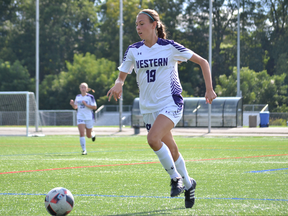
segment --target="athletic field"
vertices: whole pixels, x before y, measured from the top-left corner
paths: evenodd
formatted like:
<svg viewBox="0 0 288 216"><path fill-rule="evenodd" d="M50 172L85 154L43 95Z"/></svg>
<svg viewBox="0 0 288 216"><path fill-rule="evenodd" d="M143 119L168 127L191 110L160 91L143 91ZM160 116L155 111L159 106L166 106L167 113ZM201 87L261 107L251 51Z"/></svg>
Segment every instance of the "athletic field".
<svg viewBox="0 0 288 216"><path fill-rule="evenodd" d="M73 211L68 215L232 215L288 215L288 139L284 137L175 137L180 151L186 162L188 173L197 181L195 206L191 209L184 209L184 194L176 198L170 198L170 180L168 175L161 166L155 153L149 148L145 136L105 136L97 137L96 142L86 139L88 155L82 156L78 136L70 135L34 137L0 137L0 215L48 215L44 205L45 194L55 187L64 187L70 190L74 196L75 202Z"/></svg>

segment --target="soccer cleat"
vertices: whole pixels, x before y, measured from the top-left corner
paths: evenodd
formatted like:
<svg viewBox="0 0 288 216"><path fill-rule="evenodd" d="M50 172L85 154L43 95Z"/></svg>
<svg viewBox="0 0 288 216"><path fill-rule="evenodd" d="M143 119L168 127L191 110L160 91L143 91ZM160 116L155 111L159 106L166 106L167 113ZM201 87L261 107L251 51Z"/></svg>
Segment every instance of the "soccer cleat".
<svg viewBox="0 0 288 216"><path fill-rule="evenodd" d="M92 139L93 143L95 141L96 137L97 136L93 136Z"/></svg>
<svg viewBox="0 0 288 216"><path fill-rule="evenodd" d="M186 190L185 188L185 207L188 208L192 208L195 202L195 197L196 181L194 179L190 178L192 185L190 188L191 189Z"/></svg>
<svg viewBox="0 0 288 216"><path fill-rule="evenodd" d="M86 150L82 152L82 155L87 155L87 154Z"/></svg>
<svg viewBox="0 0 288 216"><path fill-rule="evenodd" d="M180 177L172 179L171 180L171 184L170 182L171 190L171 197L175 197L182 193L184 190L182 178L178 178Z"/></svg>
<svg viewBox="0 0 288 216"><path fill-rule="evenodd" d="M96 136L94 131L93 130L91 136L92 134L92 141L94 142L96 140Z"/></svg>

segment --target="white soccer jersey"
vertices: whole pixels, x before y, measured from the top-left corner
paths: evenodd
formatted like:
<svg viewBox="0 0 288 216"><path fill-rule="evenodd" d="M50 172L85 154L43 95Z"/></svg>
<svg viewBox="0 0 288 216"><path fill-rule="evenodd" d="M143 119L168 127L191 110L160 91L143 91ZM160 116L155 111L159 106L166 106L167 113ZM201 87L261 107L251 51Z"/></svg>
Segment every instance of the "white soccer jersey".
<svg viewBox="0 0 288 216"><path fill-rule="evenodd" d="M183 97L181 96L182 88L178 74L178 65L177 61L186 61L192 57L193 53L191 50L186 48L182 45L170 40L158 38L158 42L150 48L145 45L144 41L138 42L129 46L125 53L122 64L118 68L121 72L132 73L133 68L136 74L136 78L140 94L139 96L140 108L142 114L155 112L160 110L172 103L176 104L179 106L183 104Z"/></svg>
<svg viewBox="0 0 288 216"><path fill-rule="evenodd" d="M85 106L82 102L83 101L84 101L89 105L95 106L97 105L95 100L94 96L88 93L84 96L83 96L80 94L79 94L76 96L74 104L77 105L77 119L86 120L92 120L95 118L93 110Z"/></svg>

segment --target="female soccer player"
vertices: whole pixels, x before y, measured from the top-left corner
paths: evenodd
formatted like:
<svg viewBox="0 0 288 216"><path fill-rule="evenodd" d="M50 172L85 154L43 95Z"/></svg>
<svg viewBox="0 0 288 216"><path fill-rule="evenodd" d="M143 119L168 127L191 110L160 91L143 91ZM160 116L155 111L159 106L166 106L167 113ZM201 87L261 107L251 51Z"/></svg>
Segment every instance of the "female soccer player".
<svg viewBox="0 0 288 216"><path fill-rule="evenodd" d="M72 109L77 109L77 122L78 128L80 135L80 142L82 149L82 155L87 155L86 147L85 132L85 128L86 130L86 134L88 138L92 137L92 141L95 141L96 136L95 135L94 131L92 131L93 128L94 118L95 120L94 111L92 111L97 109L97 105L94 97L92 94L86 93L91 90L94 92L96 92L92 89L88 88L88 84L86 83L81 83L79 87L81 94L76 95L76 97L74 102L71 98L70 103L70 105L74 108Z"/></svg>
<svg viewBox="0 0 288 216"><path fill-rule="evenodd" d="M118 68L120 72L114 86L107 92L108 100L113 96L116 101L121 97L123 85L128 73L130 74L134 68L140 93L139 98L140 107L144 122L148 131L147 141L158 157L162 165L171 178L171 197L177 196L185 190L185 207L190 209L194 205L195 199L195 195L196 181L189 177L183 157L179 152L171 131L181 119L183 111L183 97L181 96L182 88L178 75L178 62L183 62L189 60L200 65L204 77L206 88L205 96L207 103L211 103L217 97L213 89L209 65L207 61L182 45L170 40L166 40L165 26L161 23L158 13L154 10L148 9L144 9L136 16L136 30L142 41L133 44L129 46L125 53L122 64Z"/></svg>

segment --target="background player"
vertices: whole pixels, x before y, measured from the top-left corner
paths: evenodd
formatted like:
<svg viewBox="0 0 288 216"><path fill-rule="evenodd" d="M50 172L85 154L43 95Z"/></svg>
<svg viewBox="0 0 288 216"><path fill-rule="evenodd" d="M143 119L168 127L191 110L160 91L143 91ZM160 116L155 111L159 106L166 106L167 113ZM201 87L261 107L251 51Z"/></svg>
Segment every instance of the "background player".
<svg viewBox="0 0 288 216"><path fill-rule="evenodd" d="M70 103L70 105L74 108L72 109L77 109L77 122L78 128L80 135L80 144L82 148L82 155L87 155L86 147L85 132L85 128L86 130L86 134L88 138L92 138L92 141L95 141L96 137L94 131L91 130L93 130L94 118L95 120L94 112L97 108L97 105L94 96L88 93L91 89L93 93L94 92L96 92L92 89L88 88L88 84L86 83L81 83L79 87L81 93L76 96L75 100L74 102L71 98Z"/></svg>
<svg viewBox="0 0 288 216"><path fill-rule="evenodd" d="M206 88L205 98L207 103L211 104L216 95L213 89L209 65L207 61L195 53L181 45L171 40L166 39L165 27L161 22L158 14L155 10L145 9L140 12L136 18L136 30L142 41L136 43L129 46L125 53L122 64L119 68L120 73L113 87L107 92L108 100L113 96L116 101L121 97L123 85L128 73L130 74L134 68L140 93L139 97L140 109L148 131L147 139L150 146L155 152L164 168L170 176L171 180L171 197L177 196L185 190L185 207L190 209L194 205L196 182L193 178L190 178L186 169L185 161L179 151L171 132L171 129L176 126L183 114L183 97L181 96L182 88L178 75L178 63L189 60L200 65L204 77ZM185 188L182 185L184 182Z"/></svg>

